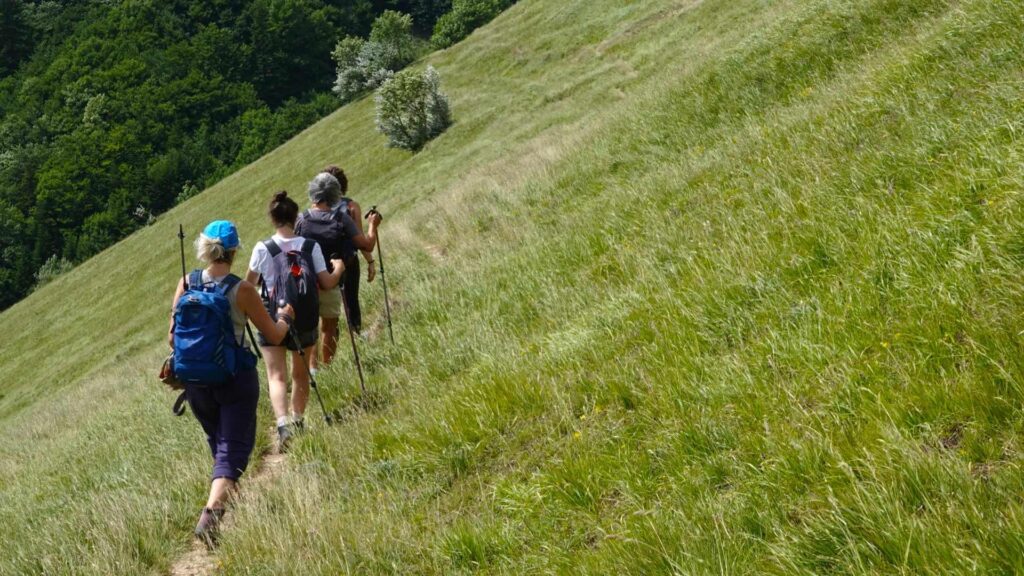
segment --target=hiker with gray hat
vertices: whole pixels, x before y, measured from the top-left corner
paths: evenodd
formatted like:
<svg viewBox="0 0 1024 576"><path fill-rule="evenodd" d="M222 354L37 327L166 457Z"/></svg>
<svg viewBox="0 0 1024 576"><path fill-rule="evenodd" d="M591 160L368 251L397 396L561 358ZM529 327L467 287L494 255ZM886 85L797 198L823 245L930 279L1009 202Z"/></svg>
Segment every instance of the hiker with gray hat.
<svg viewBox="0 0 1024 576"><path fill-rule="evenodd" d="M361 262L357 254L353 254L345 263L346 271L343 280L342 292L345 308L348 312L348 323L351 330L358 334L362 329L362 318L359 298ZM339 200L332 208L348 214L355 223L361 232L363 232L363 214L360 204L354 199L348 196L348 179L343 169L336 165L330 165L321 171L332 175L339 181L341 188L341 196ZM374 282L377 270L375 257L373 251L361 250L361 254L366 263L366 281L370 283Z"/></svg>
<svg viewBox="0 0 1024 576"><path fill-rule="evenodd" d="M298 217L295 228L295 234L316 241L325 255L347 261L356 257L356 250L371 251L377 242L377 229L381 221L380 214L370 215L367 233L363 233L346 211L337 209L337 205L342 193L341 185L337 178L329 173L323 172L315 176L308 186L308 190L311 206ZM324 364L330 363L336 351L343 296L339 288L320 291L320 308L322 344L322 360ZM340 284L345 285L344 279Z"/></svg>

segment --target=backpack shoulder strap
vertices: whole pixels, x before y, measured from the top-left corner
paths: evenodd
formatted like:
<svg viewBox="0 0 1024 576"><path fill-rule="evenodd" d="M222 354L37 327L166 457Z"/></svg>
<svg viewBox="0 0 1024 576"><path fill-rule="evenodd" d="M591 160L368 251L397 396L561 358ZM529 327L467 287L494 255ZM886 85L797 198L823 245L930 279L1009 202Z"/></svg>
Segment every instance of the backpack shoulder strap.
<svg viewBox="0 0 1024 576"><path fill-rule="evenodd" d="M188 289L201 289L203 284L202 277L202 269L197 269L192 271L189 275L188 282Z"/></svg>
<svg viewBox="0 0 1024 576"><path fill-rule="evenodd" d="M241 280L241 278L234 274L230 274L224 278L224 279L218 286L219 292L223 295L227 295Z"/></svg>
<svg viewBox="0 0 1024 576"><path fill-rule="evenodd" d="M282 252L280 246L271 238L263 242L271 258L275 257Z"/></svg>
<svg viewBox="0 0 1024 576"><path fill-rule="evenodd" d="M312 257L313 249L317 244L315 240L305 238L300 250L304 253Z"/></svg>
<svg viewBox="0 0 1024 576"><path fill-rule="evenodd" d="M182 416L185 411L186 396L186 392L182 391L173 404L172 411L175 416Z"/></svg>
<svg viewBox="0 0 1024 576"><path fill-rule="evenodd" d="M352 200L346 197L342 197L332 211L332 217L338 221L342 221L342 215L349 215L349 210Z"/></svg>

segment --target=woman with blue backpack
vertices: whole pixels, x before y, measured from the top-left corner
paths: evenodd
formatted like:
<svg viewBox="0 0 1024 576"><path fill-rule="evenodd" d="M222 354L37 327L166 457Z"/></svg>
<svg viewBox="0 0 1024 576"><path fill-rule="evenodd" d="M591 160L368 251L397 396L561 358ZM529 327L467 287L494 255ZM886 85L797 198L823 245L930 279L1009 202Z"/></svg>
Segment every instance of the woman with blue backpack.
<svg viewBox="0 0 1024 576"><path fill-rule="evenodd" d="M310 372L303 358L312 355L318 340L319 289L332 289L337 286L344 271L344 265L341 259L331 259L332 272L328 267L321 249L315 242L296 235L294 229L299 207L283 190L275 194L269 206L268 214L275 228L275 235L256 245L252 254L246 278L249 282L261 284L261 294L269 310L273 310L278 302L287 302L295 308L293 333L279 344L261 338L259 342L267 368L271 404L276 418L279 450L285 449L294 430L301 431L304 427L304 414L310 394ZM289 424L286 350L292 351L292 393L291 398L292 420Z"/></svg>
<svg viewBox="0 0 1024 576"><path fill-rule="evenodd" d="M250 319L265 340L278 343L288 334L295 315L294 309L286 303L274 308L276 320L272 319L253 284L231 274L231 268L240 246L237 230L231 222L222 220L209 223L195 242L197 258L206 265L179 281L173 300L169 343L174 351L173 360L174 375L185 387L184 396L205 432L213 458L210 492L195 529L195 536L213 547L226 503L247 466L255 444L256 420L259 386L255 357L245 337L247 324Z"/></svg>

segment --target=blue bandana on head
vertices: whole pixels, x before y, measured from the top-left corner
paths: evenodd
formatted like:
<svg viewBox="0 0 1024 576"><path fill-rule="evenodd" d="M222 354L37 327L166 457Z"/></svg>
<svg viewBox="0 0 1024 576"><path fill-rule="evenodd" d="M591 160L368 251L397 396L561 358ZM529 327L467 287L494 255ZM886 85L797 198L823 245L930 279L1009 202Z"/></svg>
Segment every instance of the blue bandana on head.
<svg viewBox="0 0 1024 576"><path fill-rule="evenodd" d="M225 249L232 249L238 247L239 243L239 239L235 225L231 222L226 220L218 220L212 222L203 230L203 234L209 238L219 241Z"/></svg>

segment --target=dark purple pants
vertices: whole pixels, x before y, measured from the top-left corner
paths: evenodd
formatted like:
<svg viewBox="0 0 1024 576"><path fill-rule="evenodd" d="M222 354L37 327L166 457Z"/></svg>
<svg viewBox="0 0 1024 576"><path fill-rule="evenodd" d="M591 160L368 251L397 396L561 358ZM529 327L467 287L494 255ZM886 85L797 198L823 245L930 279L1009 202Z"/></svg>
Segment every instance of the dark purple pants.
<svg viewBox="0 0 1024 576"><path fill-rule="evenodd" d="M246 469L255 444L257 403L260 389L257 370L253 368L238 373L232 382L216 387L187 386L186 395L192 411L206 433L214 462L212 479L223 478L237 480Z"/></svg>

